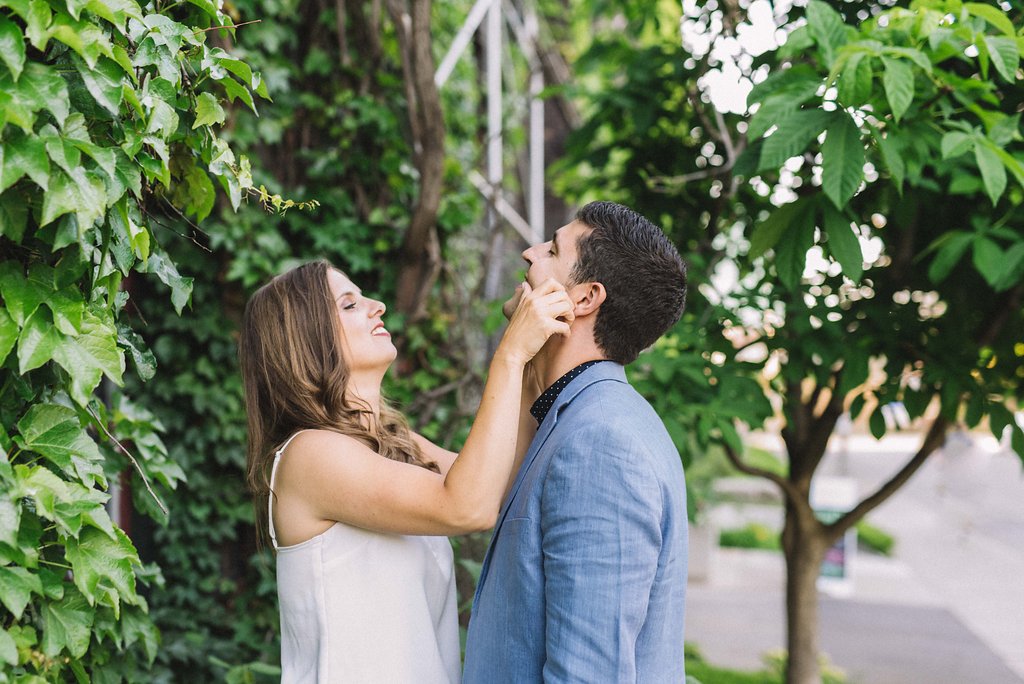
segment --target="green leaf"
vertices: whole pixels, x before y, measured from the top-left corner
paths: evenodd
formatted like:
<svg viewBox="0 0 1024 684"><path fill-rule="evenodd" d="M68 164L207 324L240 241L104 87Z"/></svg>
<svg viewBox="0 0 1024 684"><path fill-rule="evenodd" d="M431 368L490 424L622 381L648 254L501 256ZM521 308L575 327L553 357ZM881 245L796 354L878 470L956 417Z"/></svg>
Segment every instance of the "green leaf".
<svg viewBox="0 0 1024 684"><path fill-rule="evenodd" d="M13 616L15 620L20 620L23 612L31 598L32 594L42 595L42 586L39 576L22 567L0 567L0 601Z"/></svg>
<svg viewBox="0 0 1024 684"><path fill-rule="evenodd" d="M837 80L838 97L840 102L847 106L858 106L866 102L870 96L873 75L872 70L872 57L864 53L854 53L847 62Z"/></svg>
<svg viewBox="0 0 1024 684"><path fill-rule="evenodd" d="M961 131L950 131L945 134L941 141L941 149L943 161L958 156L967 152L971 149L973 142L972 138L967 134Z"/></svg>
<svg viewBox="0 0 1024 684"><path fill-rule="evenodd" d="M75 477L83 470L88 470L89 463L102 463L102 457L94 441L90 438L81 425L75 412L67 407L51 404L37 404L32 407L18 423L22 447L43 456L70 476Z"/></svg>
<svg viewBox="0 0 1024 684"><path fill-rule="evenodd" d="M899 145L891 135L877 129L872 129L873 136L881 152L884 161L896 186L897 190L901 192L905 177L906 168Z"/></svg>
<svg viewBox="0 0 1024 684"><path fill-rule="evenodd" d="M51 112L60 126L70 113L68 89L66 83L56 69L35 61L29 61L26 65L21 77L17 85L16 97L33 111L45 109Z"/></svg>
<svg viewBox="0 0 1024 684"><path fill-rule="evenodd" d="M801 110L781 122L775 132L765 139L758 170L779 168L790 158L798 155L805 151L808 144L822 132L831 117L831 113L820 109Z"/></svg>
<svg viewBox="0 0 1024 684"><path fill-rule="evenodd" d="M82 321L82 332L78 337L68 338L60 345L53 350L53 359L69 373L72 384L70 391L72 398L82 406L87 405L90 396L104 374L120 386L125 366L123 352L116 346L117 334L113 327L87 311Z"/></svg>
<svg viewBox="0 0 1024 684"><path fill-rule="evenodd" d="M118 323L118 344L127 349L133 360L140 378L144 381L148 381L155 375L157 362L153 353L146 345L143 339L133 330L122 323Z"/></svg>
<svg viewBox="0 0 1024 684"><path fill-rule="evenodd" d="M43 308L38 308L25 324L21 332L18 345L19 373L23 374L41 366L53 358L55 351L65 340L65 336L60 333L54 325L48 311Z"/></svg>
<svg viewBox="0 0 1024 684"><path fill-rule="evenodd" d="M223 86L230 101L233 102L238 98L244 103L255 113L257 112L251 93L248 88L239 84L235 80L230 77L226 77L217 81Z"/></svg>
<svg viewBox="0 0 1024 684"><path fill-rule="evenodd" d="M183 207L187 213L194 214L199 222L207 217L214 207L216 192L212 182L206 172L198 166L191 166L182 178L182 182L176 185L174 196L174 204Z"/></svg>
<svg viewBox="0 0 1024 684"><path fill-rule="evenodd" d="M10 316L6 309L0 307L0 366L4 362L17 341L19 333L19 327Z"/></svg>
<svg viewBox="0 0 1024 684"><path fill-rule="evenodd" d="M1003 260L1004 254L1003 250L996 242L984 237L977 237L973 243L973 263L978 271L990 285L997 282L1002 273Z"/></svg>
<svg viewBox="0 0 1024 684"><path fill-rule="evenodd" d="M78 209L80 201L79 193L75 185L64 173L55 170L50 176L49 188L44 195L40 226L45 226L66 213L74 212Z"/></svg>
<svg viewBox="0 0 1024 684"><path fill-rule="evenodd" d="M20 326L25 326L28 319L53 291L52 274L40 268L34 268L26 278L21 264L13 261L0 262L0 293L4 300L6 308L14 321Z"/></svg>
<svg viewBox="0 0 1024 684"><path fill-rule="evenodd" d="M56 519L55 510L58 503L72 501L71 495L67 483L48 469L42 466L33 466L15 465L14 469L19 495L31 498L35 505L37 515L51 521Z"/></svg>
<svg viewBox="0 0 1024 684"><path fill-rule="evenodd" d="M85 60L90 67L94 67L100 55L112 56L110 40L103 32L98 25L87 20L80 21L71 19L65 15L60 13L54 16L50 31L51 37L65 44Z"/></svg>
<svg viewBox="0 0 1024 684"><path fill-rule="evenodd" d="M869 420L869 426L871 434L877 439L884 437L886 430L886 426L881 404L879 404L872 413Z"/></svg>
<svg viewBox="0 0 1024 684"><path fill-rule="evenodd" d="M26 35L33 47L41 52L45 50L50 37L48 30L52 17L52 13L49 4L43 0L31 0L26 18Z"/></svg>
<svg viewBox="0 0 1024 684"><path fill-rule="evenodd" d="M12 139L4 141L3 152L0 158L0 193L10 187L26 174L43 190L47 190L50 166L44 143L32 134Z"/></svg>
<svg viewBox="0 0 1024 684"><path fill-rule="evenodd" d="M814 212L808 209L794 219L794 224L787 232L787 238L775 246L775 266L781 282L790 288L795 288L800 282L806 266L807 254L814 241Z"/></svg>
<svg viewBox="0 0 1024 684"><path fill-rule="evenodd" d="M119 29L123 31L126 20L131 17L142 22L143 14L137 3L130 0L88 0L84 7L105 19Z"/></svg>
<svg viewBox="0 0 1024 684"><path fill-rule="evenodd" d="M73 61L77 71L88 91L96 102L113 116L117 118L123 93L124 70L120 65L111 60L103 58L98 59L94 67L89 67L76 57Z"/></svg>
<svg viewBox="0 0 1024 684"><path fill-rule="evenodd" d="M844 274L855 282L859 282L863 272L863 254L861 244L849 220L830 205L824 204L824 226L828 240L827 244L831 253L841 266Z"/></svg>
<svg viewBox="0 0 1024 684"><path fill-rule="evenodd" d="M843 208L856 192L862 181L865 156L859 128L846 112L837 112L828 127L826 138L822 146L822 186L825 193L837 208Z"/></svg>
<svg viewBox="0 0 1024 684"><path fill-rule="evenodd" d="M882 60L884 65L883 82L884 89L896 122L898 123L909 107L913 100L914 94L914 76L912 68L903 61L883 56Z"/></svg>
<svg viewBox="0 0 1024 684"><path fill-rule="evenodd" d="M992 434L997 440L1002 438L1003 433L1005 429L1013 420L1013 415L1002 403L992 403L989 408L989 424Z"/></svg>
<svg viewBox="0 0 1024 684"><path fill-rule="evenodd" d="M994 65L1001 76L1010 83L1015 83L1020 58L1020 54L1017 42L1014 38L985 36L984 41Z"/></svg>
<svg viewBox="0 0 1024 684"><path fill-rule="evenodd" d="M0 13L0 58L11 73L15 81L19 79L24 67L26 56L24 38L18 26Z"/></svg>
<svg viewBox="0 0 1024 684"><path fill-rule="evenodd" d="M798 64L789 68L781 68L774 71L763 81L753 86L747 97L747 103L748 107L757 102L763 103L770 99L784 98L793 102L794 107L805 102L815 95L822 85L823 80L819 74L807 64Z"/></svg>
<svg viewBox="0 0 1024 684"><path fill-rule="evenodd" d="M974 239L974 234L962 231L954 231L946 233L928 249L937 249L937 253L928 269L929 280L937 284L945 279L960 260Z"/></svg>
<svg viewBox="0 0 1024 684"><path fill-rule="evenodd" d="M192 126L193 130L202 126L207 126L215 124L223 124L226 117L225 113L218 101L216 97L209 93L204 92L199 96L196 107L196 119Z"/></svg>
<svg viewBox="0 0 1024 684"><path fill-rule="evenodd" d="M846 27L839 13L824 2L817 0L811 0L807 7L807 24L811 35L822 50L825 60L826 69L831 67L836 50L846 43Z"/></svg>
<svg viewBox="0 0 1024 684"><path fill-rule="evenodd" d="M962 6L973 16L982 18L1004 33L1008 36L1013 37L1016 33L1012 23L1004 11L993 6L980 3L968 2Z"/></svg>
<svg viewBox="0 0 1024 684"><path fill-rule="evenodd" d="M184 307L189 301L191 297L193 279L189 277L184 277L180 275L174 263L161 252L154 252L150 255L147 265L146 272L155 274L163 282L172 289L171 300L176 311L180 315Z"/></svg>
<svg viewBox="0 0 1024 684"><path fill-rule="evenodd" d="M806 210L806 200L801 199L775 209L767 219L756 226L751 237L751 244L748 254L749 259L755 259L776 245L783 235L797 220Z"/></svg>
<svg viewBox="0 0 1024 684"><path fill-rule="evenodd" d="M0 196L0 235L6 236L13 243L20 243L27 225L29 207L25 201L23 193L12 191Z"/></svg>
<svg viewBox="0 0 1024 684"><path fill-rule="evenodd" d="M69 590L61 601L45 603L42 608L43 630L41 645L44 654L50 657L55 657L65 652L73 658L82 658L88 649L95 610L90 608L83 597L76 592Z"/></svg>
<svg viewBox="0 0 1024 684"><path fill-rule="evenodd" d="M81 330L81 323L85 304L78 292L68 289L56 291L45 302L50 308L56 327L64 334L74 336L78 335Z"/></svg>
<svg viewBox="0 0 1024 684"><path fill-rule="evenodd" d="M131 603L135 601L135 578L131 565L140 563L135 549L122 531L114 529L118 539L113 539L95 528L83 528L79 539L68 539L65 554L66 559L72 565L75 584L92 606L99 601L105 603L104 598L112 601L111 605L118 613L121 600ZM103 592L100 583L114 590L109 593Z"/></svg>
<svg viewBox="0 0 1024 684"><path fill-rule="evenodd" d="M0 662L13 666L18 664L18 653L17 646L13 637L4 629L0 629Z"/></svg>
<svg viewBox="0 0 1024 684"><path fill-rule="evenodd" d="M981 139L975 143L975 158L981 174L985 189L993 205L997 203L1004 191L1007 183L1006 170L998 154L987 140Z"/></svg>

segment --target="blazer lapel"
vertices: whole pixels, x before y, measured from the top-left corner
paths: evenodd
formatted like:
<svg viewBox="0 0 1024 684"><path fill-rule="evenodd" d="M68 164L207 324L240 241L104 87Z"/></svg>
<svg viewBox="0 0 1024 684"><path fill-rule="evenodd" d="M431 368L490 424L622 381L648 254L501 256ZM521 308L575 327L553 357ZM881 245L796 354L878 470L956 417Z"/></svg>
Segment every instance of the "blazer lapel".
<svg viewBox="0 0 1024 684"><path fill-rule="evenodd" d="M606 362L597 364L582 373L565 387L540 426L523 460L508 496L502 506L481 568L474 599L474 604L478 600L489 568L493 550L511 505L520 490L526 474L540 450L553 431L562 409L567 405L584 389L592 384L605 380L615 380L626 381L624 369L621 365Z"/></svg>

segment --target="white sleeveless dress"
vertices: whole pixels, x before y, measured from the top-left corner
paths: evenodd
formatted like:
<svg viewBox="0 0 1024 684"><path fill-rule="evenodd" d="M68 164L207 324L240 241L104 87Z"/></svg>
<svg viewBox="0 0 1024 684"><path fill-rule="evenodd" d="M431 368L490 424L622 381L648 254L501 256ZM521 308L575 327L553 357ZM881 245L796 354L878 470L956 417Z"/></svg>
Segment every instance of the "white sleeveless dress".
<svg viewBox="0 0 1024 684"><path fill-rule="evenodd" d="M273 521L273 494L269 497L270 535L277 553L276 565L282 642L282 684L322 684L357 683L408 684L458 683L461 677L460 646L452 549L446 537L407 536L369 531L338 522L324 532L300 544L278 547ZM281 456L295 434L276 453L271 475L271 490Z"/></svg>

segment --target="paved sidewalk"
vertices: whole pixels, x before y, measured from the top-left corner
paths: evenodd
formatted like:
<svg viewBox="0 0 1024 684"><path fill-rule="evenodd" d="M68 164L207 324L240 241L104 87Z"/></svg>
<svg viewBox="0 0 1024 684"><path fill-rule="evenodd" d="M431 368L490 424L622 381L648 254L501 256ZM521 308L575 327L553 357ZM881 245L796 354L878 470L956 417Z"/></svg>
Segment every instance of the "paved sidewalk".
<svg viewBox="0 0 1024 684"><path fill-rule="evenodd" d="M831 662L845 671L853 684L959 684L963 683L1024 684L1024 471L1017 457L1000 450L994 439L954 437L892 498L867 517L897 538L895 557L888 559L861 553L855 557L853 594L847 598L821 597L821 645ZM687 613L687 640L698 645L710 663L747 669L760 668L762 653L784 649L784 568L780 553L717 549L708 581L690 583ZM822 466L822 473L853 476L863 497L894 472L915 449L918 436L898 434L879 443L868 436L851 437L845 453L831 452ZM760 445L776 446L769 437L760 435Z"/></svg>

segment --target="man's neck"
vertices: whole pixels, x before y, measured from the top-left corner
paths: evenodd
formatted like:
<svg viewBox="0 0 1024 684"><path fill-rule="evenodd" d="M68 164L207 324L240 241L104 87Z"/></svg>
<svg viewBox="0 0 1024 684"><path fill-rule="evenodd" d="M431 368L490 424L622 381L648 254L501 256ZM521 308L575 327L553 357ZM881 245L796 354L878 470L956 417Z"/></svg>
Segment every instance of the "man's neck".
<svg viewBox="0 0 1024 684"><path fill-rule="evenodd" d="M542 385L541 392L554 384L558 379L577 366L588 361L601 360L607 358L594 342L584 343L579 339L552 337L535 357L533 361Z"/></svg>

